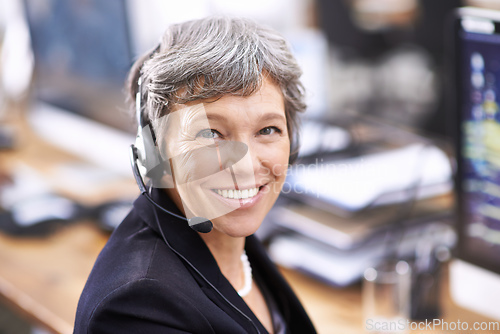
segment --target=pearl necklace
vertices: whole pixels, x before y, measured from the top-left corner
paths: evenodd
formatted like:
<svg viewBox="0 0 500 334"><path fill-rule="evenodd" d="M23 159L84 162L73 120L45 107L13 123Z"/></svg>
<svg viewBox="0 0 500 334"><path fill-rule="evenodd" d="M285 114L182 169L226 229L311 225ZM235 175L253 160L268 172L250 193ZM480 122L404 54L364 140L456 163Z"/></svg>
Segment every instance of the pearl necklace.
<svg viewBox="0 0 500 334"><path fill-rule="evenodd" d="M253 282L252 273L252 269L245 251L244 251L240 258L242 262L244 271L244 287L240 290L237 291L240 297L244 297L248 295L252 288L252 280Z"/></svg>

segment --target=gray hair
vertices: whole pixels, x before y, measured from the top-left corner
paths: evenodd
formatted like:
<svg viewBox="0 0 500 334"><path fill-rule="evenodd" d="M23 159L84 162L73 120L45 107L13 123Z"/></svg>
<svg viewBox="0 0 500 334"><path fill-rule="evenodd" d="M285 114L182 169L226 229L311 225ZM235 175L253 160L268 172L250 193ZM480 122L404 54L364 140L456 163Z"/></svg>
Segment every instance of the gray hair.
<svg viewBox="0 0 500 334"><path fill-rule="evenodd" d="M129 101L134 102L138 86L138 77L142 78L142 117L149 122L169 113L174 105L197 100L224 96L228 94L242 96L249 96L258 90L262 83L263 77L269 77L279 86L284 97L288 131L293 149L292 155L296 154L298 137L297 113L305 110L304 89L299 79L302 72L291 52L288 44L283 37L273 30L259 25L247 19L222 17L210 17L169 26L163 35L160 43L156 49L141 56L133 65L128 78Z"/></svg>

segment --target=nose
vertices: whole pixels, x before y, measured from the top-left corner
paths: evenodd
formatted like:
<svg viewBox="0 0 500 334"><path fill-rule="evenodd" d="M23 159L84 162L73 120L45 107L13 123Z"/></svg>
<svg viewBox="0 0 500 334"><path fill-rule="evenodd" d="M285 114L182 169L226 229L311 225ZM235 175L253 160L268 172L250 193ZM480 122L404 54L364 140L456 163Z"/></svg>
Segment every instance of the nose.
<svg viewBox="0 0 500 334"><path fill-rule="evenodd" d="M239 163L248 153L248 146L245 142L237 141L222 141L215 143L216 151L221 170L224 169L231 168L235 165Z"/></svg>
<svg viewBox="0 0 500 334"><path fill-rule="evenodd" d="M252 179L253 180L261 165L261 163L258 154L258 150L251 141L230 141L231 152L225 152L222 154L224 163L223 164L223 168L230 168L235 175Z"/></svg>

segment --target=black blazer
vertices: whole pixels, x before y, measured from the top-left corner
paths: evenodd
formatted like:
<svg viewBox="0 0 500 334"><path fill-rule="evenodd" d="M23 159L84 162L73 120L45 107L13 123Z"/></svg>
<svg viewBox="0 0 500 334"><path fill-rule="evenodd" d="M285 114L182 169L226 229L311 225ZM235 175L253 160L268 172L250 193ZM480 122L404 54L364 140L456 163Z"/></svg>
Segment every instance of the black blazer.
<svg viewBox="0 0 500 334"><path fill-rule="evenodd" d="M112 235L97 259L79 301L74 330L74 334L93 333L201 333L268 333L243 300L222 274L207 246L196 232L189 228L187 222L169 215L153 207L143 195L134 202L134 208ZM253 270L254 277L265 284L278 306L287 324L289 333L315 333L315 329L296 296L266 254L264 248L253 235L246 238L245 248ZM181 214L163 191L155 190L152 195L155 200L171 211ZM170 247L163 241L157 226L159 220Z"/></svg>

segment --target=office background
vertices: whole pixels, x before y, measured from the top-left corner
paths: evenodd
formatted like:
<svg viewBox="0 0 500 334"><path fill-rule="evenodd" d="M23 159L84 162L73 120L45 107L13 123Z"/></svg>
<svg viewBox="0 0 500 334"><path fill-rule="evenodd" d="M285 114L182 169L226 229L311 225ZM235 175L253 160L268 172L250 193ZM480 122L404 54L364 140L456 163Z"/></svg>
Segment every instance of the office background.
<svg viewBox="0 0 500 334"><path fill-rule="evenodd" d="M412 266L414 273L411 318L416 319L440 317L451 302L443 296L446 284L436 284L446 276L446 267L457 241L454 213L453 181L454 163L453 115L447 103L450 22L453 9L466 5L500 10L500 3L492 0L286 0L263 1L193 0L179 1L143 0L113 1L2 0L0 8L0 145L2 154L0 196L2 239L7 264L38 242L50 244L64 235L78 246L90 241L96 251L128 210L138 192L133 182L126 150L135 137L133 120L126 112L122 84L129 66L138 55L154 47L165 25L215 14L245 16L271 26L287 37L304 72L303 79L308 95L308 111L302 116L301 149L298 164L291 169L282 196L259 232L273 258L304 291L317 284L332 300L331 310L341 309L334 300L355 300L350 308L361 309L361 293L365 270L378 265L386 258L404 259ZM5 300L0 311L0 333L27 333L64 332L68 327L17 303L0 289ZM306 304L316 325L328 314L329 304ZM361 333L363 327L356 317L345 327ZM47 300L38 304L57 314L55 302ZM14 278L0 267L0 284ZM323 322L318 326L324 333L340 331ZM40 255L41 263L62 261L58 254L51 260ZM420 265L423 258L435 261L432 268ZM80 231L82 224L93 225L94 232ZM32 148L30 141L41 141L43 146ZM57 247L39 254L57 254ZM431 270L436 283L429 283L428 276ZM84 259L86 266L92 262L92 257ZM33 297L28 289L24 291L28 299Z"/></svg>

